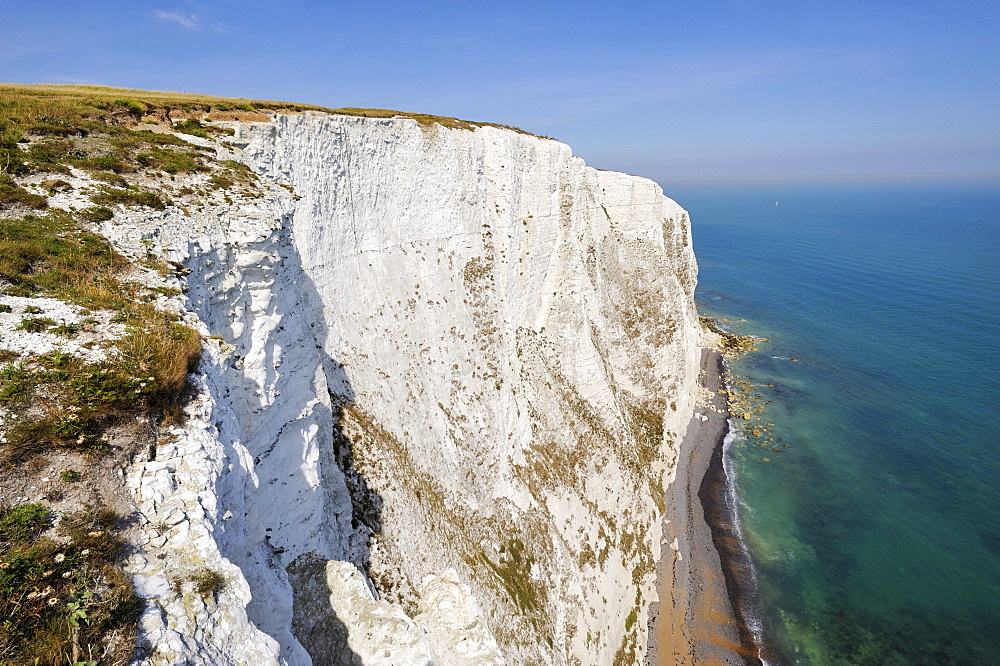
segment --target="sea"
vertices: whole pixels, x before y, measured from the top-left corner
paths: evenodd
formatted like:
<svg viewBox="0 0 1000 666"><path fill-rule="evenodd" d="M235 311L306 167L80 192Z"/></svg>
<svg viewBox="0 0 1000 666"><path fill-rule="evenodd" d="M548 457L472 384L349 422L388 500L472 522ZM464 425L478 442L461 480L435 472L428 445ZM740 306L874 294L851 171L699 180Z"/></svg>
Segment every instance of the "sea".
<svg viewBox="0 0 1000 666"><path fill-rule="evenodd" d="M751 606L765 638L782 662L801 664L1000 664L1000 335L1000 175L828 178L700 184L662 182L665 192L690 212L694 246L700 270L697 300L702 314L715 317L733 332L769 339L730 365L735 377L748 382L762 410L751 423L738 420L726 451L729 480L735 490L741 535L751 559L756 587ZM755 423L766 430L765 437L742 436Z"/></svg>

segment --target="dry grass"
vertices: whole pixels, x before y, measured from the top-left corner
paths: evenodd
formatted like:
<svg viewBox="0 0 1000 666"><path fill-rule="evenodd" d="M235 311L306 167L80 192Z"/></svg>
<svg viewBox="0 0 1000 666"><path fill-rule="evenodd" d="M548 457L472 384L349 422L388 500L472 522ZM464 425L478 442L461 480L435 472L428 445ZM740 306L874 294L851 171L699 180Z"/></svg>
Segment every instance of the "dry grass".
<svg viewBox="0 0 1000 666"><path fill-rule="evenodd" d="M377 118L407 117L427 126L437 124L445 127L470 130L482 126L499 127L542 138L551 138L530 133L516 127L486 122L468 121L450 117L383 109L348 107L332 108L296 103L220 97L163 91L148 91L95 86L72 86L0 84L0 136L4 130L3 117L17 118L16 123L41 134L64 134L71 126L92 123L134 125L146 119L167 123L170 118L255 121L269 120L267 113L299 113L314 111L343 115ZM48 122L49 118L70 119L70 123ZM145 111L137 113L139 104Z"/></svg>
<svg viewBox="0 0 1000 666"><path fill-rule="evenodd" d="M161 318L160 320L147 316L141 325L133 328L129 334L119 342L118 349L125 362L123 369L138 377L151 377L150 389L145 395L148 410L159 411L165 418L174 419L178 416L180 397L186 385L188 375L197 369L202 350L200 335L190 327Z"/></svg>
<svg viewBox="0 0 1000 666"><path fill-rule="evenodd" d="M194 584L194 591L202 597L212 597L223 587L225 580L223 576L215 570L207 568L203 568L193 575L188 579Z"/></svg>
<svg viewBox="0 0 1000 666"><path fill-rule="evenodd" d="M118 318L130 327L106 362L87 364L69 354L52 353L28 360L28 371L19 371L16 366L4 366L0 376L0 399L9 406L18 406L22 417L7 428L2 455L8 462L22 461L51 447L68 447L90 451L105 450L104 432L113 425L143 414L154 420L174 420L180 412L180 402L188 374L196 368L201 352L200 337L194 330L172 321L171 317L142 302L138 286L121 278L130 264L101 237L81 229L71 215L59 212L48 216L0 220L0 278L9 283L6 292L22 296L46 295L89 307L118 311ZM51 319L25 317L22 328L38 332L56 325ZM66 326L65 334L74 332Z"/></svg>

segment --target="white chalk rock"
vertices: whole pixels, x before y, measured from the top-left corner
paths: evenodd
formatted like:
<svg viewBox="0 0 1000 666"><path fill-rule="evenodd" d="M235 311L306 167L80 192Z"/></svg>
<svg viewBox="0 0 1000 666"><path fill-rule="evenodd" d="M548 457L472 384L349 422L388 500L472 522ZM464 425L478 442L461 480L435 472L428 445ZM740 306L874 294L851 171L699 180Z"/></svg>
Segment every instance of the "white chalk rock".
<svg viewBox="0 0 1000 666"><path fill-rule="evenodd" d="M210 336L186 423L130 474L147 539L132 567L149 606L142 625L148 663L566 664L642 660L660 550L663 491L672 479L680 435L693 414L701 335L693 300L696 273L687 214L648 179L591 169L561 143L488 126L471 131L419 126L415 121L306 114L235 125L234 154L261 174L264 196L153 214L128 209L100 228L120 247L139 252L150 242L191 271L175 304L185 321ZM204 567L222 573L226 583L212 599L201 600L184 580Z"/></svg>
<svg viewBox="0 0 1000 666"><path fill-rule="evenodd" d="M348 645L350 652L364 664L375 666L393 666L397 664L412 664L416 666L429 666L434 663L423 632L399 607L384 601L376 601L363 574L353 565L347 562L330 561L326 568L327 584L330 593L329 602L337 618L348 627Z"/></svg>
<svg viewBox="0 0 1000 666"><path fill-rule="evenodd" d="M431 575L424 577L420 587L420 613L414 618L427 634L435 654L435 663L439 666L497 666L507 663L488 628L479 604L468 585L462 583L455 569L449 569L439 576Z"/></svg>

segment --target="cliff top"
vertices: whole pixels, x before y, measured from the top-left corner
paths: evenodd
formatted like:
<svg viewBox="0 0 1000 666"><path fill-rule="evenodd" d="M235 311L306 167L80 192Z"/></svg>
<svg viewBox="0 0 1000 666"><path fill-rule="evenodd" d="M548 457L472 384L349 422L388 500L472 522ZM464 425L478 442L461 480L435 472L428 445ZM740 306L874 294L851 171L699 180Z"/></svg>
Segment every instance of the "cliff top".
<svg viewBox="0 0 1000 666"><path fill-rule="evenodd" d="M331 114L373 118L410 118L425 126L438 125L449 128L470 130L485 126L496 127L546 139L552 138L532 133L516 127L496 123L464 120L458 118L386 109L349 107L333 108L297 103L221 97L166 91L148 91L99 86L0 84L0 136L6 136L9 126L53 134L50 119L58 119L64 128L66 123L86 128L90 123L128 125L161 123L168 120L247 121L268 122L271 114L298 114L311 111Z"/></svg>

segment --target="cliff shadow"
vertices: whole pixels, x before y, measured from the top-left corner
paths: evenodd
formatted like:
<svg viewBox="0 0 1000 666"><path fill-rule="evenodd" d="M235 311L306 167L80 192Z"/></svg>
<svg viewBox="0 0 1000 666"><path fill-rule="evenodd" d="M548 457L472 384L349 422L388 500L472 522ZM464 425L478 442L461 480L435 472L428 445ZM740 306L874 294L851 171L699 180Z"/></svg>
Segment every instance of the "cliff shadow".
<svg viewBox="0 0 1000 666"><path fill-rule="evenodd" d="M217 480L218 493L243 514L242 528L217 538L221 552L245 571L253 595L246 612L253 623L281 643L283 654L308 652L314 664L337 666L363 663L347 644L348 628L331 607L324 566L327 560L349 561L368 575L371 535L382 532L382 499L355 468L353 445L341 426L341 409L356 397L343 365L324 351L327 330L320 295L313 281L303 273L298 253L285 233L278 231L253 244L204 247L190 243L189 307L197 312L212 334L235 346L224 369L217 396L231 406L235 423L229 425L220 412L215 421L230 460L238 460L240 443L252 458L257 481L255 488L247 470L233 466ZM287 579L292 598L291 619L273 607L285 605L280 590ZM314 446L317 460L309 461Z"/></svg>
<svg viewBox="0 0 1000 666"><path fill-rule="evenodd" d="M380 593L372 581L370 564L372 536L382 534L383 498L368 482L356 465L354 443L344 427L344 409L354 402L356 396L344 365L324 350L329 331L324 317L323 302L313 280L303 272L297 282L301 299L310 306L304 309L315 314L308 323L325 378L329 401L329 450L321 453L325 467L320 483L326 485L327 505L339 511L345 490L350 502L349 524L341 518L327 524L327 529L340 531L339 539L345 546L338 558L354 563L364 574L370 591L376 600ZM364 663L362 657L349 648L349 629L338 616L329 599L330 593L326 575L326 559L313 551L302 554L286 567L293 593L292 632L310 655L314 666L359 666Z"/></svg>

